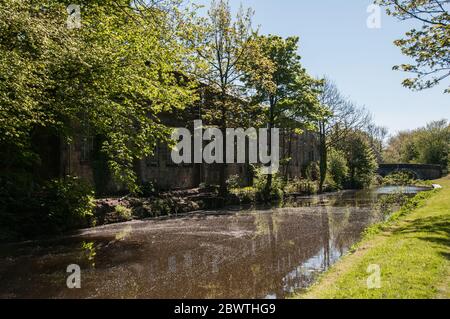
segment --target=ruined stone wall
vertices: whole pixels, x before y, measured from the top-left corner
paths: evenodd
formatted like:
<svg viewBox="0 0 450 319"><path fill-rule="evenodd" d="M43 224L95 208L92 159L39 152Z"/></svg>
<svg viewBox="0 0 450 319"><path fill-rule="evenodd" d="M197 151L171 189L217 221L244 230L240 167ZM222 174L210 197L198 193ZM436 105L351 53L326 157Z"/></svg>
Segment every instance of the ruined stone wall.
<svg viewBox="0 0 450 319"><path fill-rule="evenodd" d="M200 174L198 165L194 164L174 164L171 158L171 153L168 147L160 144L155 151L154 156L139 161L138 168L138 175L143 183L151 182L156 186L161 189L167 190L195 188L199 185L199 174Z"/></svg>
<svg viewBox="0 0 450 319"><path fill-rule="evenodd" d="M219 165L197 164L173 164L171 157L171 152L167 146L159 145L155 150L154 156L136 162L136 171L141 183L151 182L160 189L169 190L195 188L203 183L207 185L219 184ZM90 137L77 136L70 145L65 143L61 148L61 175L71 175L78 176L92 183L98 189L102 188L100 193L114 193L125 191L125 187L114 182L107 172L99 173L98 163L102 161L94 156L99 145ZM319 160L318 142L316 136L312 133L305 133L301 135L294 135L290 139L291 143L290 150L291 161L288 166L280 166L281 174L288 173L289 178L302 177L302 172L310 162ZM252 175L250 164L227 164L227 176L238 175L242 186L251 185ZM280 143L280 153L281 157L288 155L288 143ZM103 170L106 170L106 161L103 166Z"/></svg>
<svg viewBox="0 0 450 319"><path fill-rule="evenodd" d="M81 136L77 136L70 144L64 143L61 148L61 169L62 175L71 175L80 177L94 184L93 169L91 159L85 156L82 151L84 141Z"/></svg>
<svg viewBox="0 0 450 319"><path fill-rule="evenodd" d="M302 174L307 166L312 162L316 162L320 160L319 143L317 136L314 133L306 132L301 135L294 134L293 136L281 136L285 143L281 143L281 154L283 154L285 158L290 157L291 159L289 163L281 168L283 174L287 173L289 178L304 177Z"/></svg>

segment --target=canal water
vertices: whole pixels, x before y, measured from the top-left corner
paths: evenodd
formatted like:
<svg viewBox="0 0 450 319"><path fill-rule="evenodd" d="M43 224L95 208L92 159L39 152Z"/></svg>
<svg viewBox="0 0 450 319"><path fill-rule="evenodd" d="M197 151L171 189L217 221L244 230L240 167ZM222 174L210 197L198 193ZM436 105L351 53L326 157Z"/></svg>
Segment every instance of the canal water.
<svg viewBox="0 0 450 319"><path fill-rule="evenodd" d="M376 202L383 195L400 191L411 195L425 189L410 187L406 188L388 187L365 191L347 191L325 195L299 198L284 208L231 209L209 212L176 219L140 221L106 226L81 231L77 234L52 240L16 244L0 245L0 298L284 298L297 291L307 288L316 280L318 275L327 269L340 258L359 240L364 229L369 225L382 219L383 215ZM78 264L81 269L81 289L69 289L65 283L69 274L65 271L70 264Z"/></svg>

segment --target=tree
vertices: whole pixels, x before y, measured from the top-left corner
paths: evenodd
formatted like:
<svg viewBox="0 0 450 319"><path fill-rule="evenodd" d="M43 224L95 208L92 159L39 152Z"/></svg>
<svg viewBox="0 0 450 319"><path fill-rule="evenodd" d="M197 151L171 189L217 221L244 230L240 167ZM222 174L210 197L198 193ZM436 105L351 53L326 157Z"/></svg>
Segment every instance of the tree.
<svg viewBox="0 0 450 319"><path fill-rule="evenodd" d="M388 129L385 127L377 126L376 124L371 121L367 126L365 130L368 136L370 145L373 150L378 162L381 163L383 160L383 156L384 144L385 140L388 135Z"/></svg>
<svg viewBox="0 0 450 319"><path fill-rule="evenodd" d="M248 88L254 90L253 100L258 103L266 106L265 121L269 130L276 127L287 127L297 132L301 129L312 128L314 123L324 115L325 111L321 106L318 100L318 95L320 91L321 81L317 81L307 74L306 70L302 67L298 53L298 37L289 37L285 39L274 35L256 37L251 44L260 59L247 60L246 69L251 70L245 77L245 81ZM270 192L272 181L272 176L268 175L266 190ZM262 69L261 64L268 67ZM269 145L269 152L272 151Z"/></svg>
<svg viewBox="0 0 450 319"><path fill-rule="evenodd" d="M347 98L342 95L336 85L329 79L325 78L322 92L319 97L319 102L331 112L318 121L319 132L320 164L320 180L319 187L322 191L328 169L328 151L334 148L338 148L346 138L356 130L362 130L371 123L370 114L363 108L358 107Z"/></svg>
<svg viewBox="0 0 450 319"><path fill-rule="evenodd" d="M450 125L446 119L429 123L426 127L417 129L412 131L401 132L391 138L385 151L385 161L391 163L410 163L433 164L440 165L445 168L448 166L450 153Z"/></svg>
<svg viewBox="0 0 450 319"><path fill-rule="evenodd" d="M241 7L236 17L233 20L228 0L213 0L206 19L202 19L197 22L197 31L191 34L189 42L194 50L194 61L192 65L191 74L217 94L218 98L203 110L204 116L219 126L225 139L226 139L226 128L233 124L239 126L241 120L245 120L246 104L242 99L240 79L245 75L242 68L243 62L249 59L252 51L249 43L254 34L251 21L253 13L250 9L245 10ZM226 181L227 167L225 157L226 140L224 141L223 160L220 164L220 194L224 196L227 192ZM242 114L241 118L235 114Z"/></svg>
<svg viewBox="0 0 450 319"><path fill-rule="evenodd" d="M354 131L346 140L344 148L347 158L349 170L348 174L349 184L350 188L364 188L370 186L376 173L378 166L374 153L368 141L367 135L363 132L359 131Z"/></svg>
<svg viewBox="0 0 450 319"><path fill-rule="evenodd" d="M344 152L333 149L329 150L328 163L328 173L334 183L334 186L341 190L344 185L348 176L348 165L346 156Z"/></svg>
<svg viewBox="0 0 450 319"><path fill-rule="evenodd" d="M407 55L415 60L415 64L404 64L394 67L394 69L415 73L417 77L404 80L403 85L411 89L420 90L432 87L439 83L450 76L450 1L446 0L377 0L376 2L387 7L387 13L402 20L406 20L413 19L422 23L422 27L418 30L414 29L406 33L406 38L395 41L394 44L401 48L403 54ZM444 91L450 94L450 86Z"/></svg>
<svg viewBox="0 0 450 319"><path fill-rule="evenodd" d="M450 156L450 124L446 119L429 123L425 128L419 131L416 140L416 146L418 155L417 157L418 163L435 164L441 165L444 169L448 167Z"/></svg>
<svg viewBox="0 0 450 319"><path fill-rule="evenodd" d="M185 14L178 9L178 0L130 1L126 0L104 1L79 1L82 13L82 28L69 30L66 26L66 1L23 1L5 0L0 5L0 52L0 102L2 106L0 114L0 143L11 153L27 156L35 153L30 144L33 131L40 127L53 131L70 142L79 130L85 135L99 135L103 137L102 150L107 156L110 170L118 181L125 183L132 192L137 189L136 177L133 167L134 161L151 154L158 140L169 141L171 131L158 120L158 114L192 104L196 98L193 84L176 75L184 70L184 58L187 49L180 40L185 33ZM2 157L2 161L9 162L8 156Z"/></svg>
<svg viewBox="0 0 450 319"><path fill-rule="evenodd" d="M391 137L388 142L388 146L384 150L383 157L384 163L410 163L414 162L418 155L414 139L414 133L409 131L400 132L395 136Z"/></svg>

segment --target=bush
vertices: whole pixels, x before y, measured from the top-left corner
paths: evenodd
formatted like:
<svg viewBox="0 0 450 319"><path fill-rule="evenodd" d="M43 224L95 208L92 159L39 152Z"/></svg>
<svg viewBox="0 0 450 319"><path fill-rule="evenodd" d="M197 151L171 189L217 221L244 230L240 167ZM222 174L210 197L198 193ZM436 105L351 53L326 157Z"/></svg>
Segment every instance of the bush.
<svg viewBox="0 0 450 319"><path fill-rule="evenodd" d="M94 192L90 184L77 177L67 176L66 178L53 180L45 184L42 190L43 197L42 200L42 208L44 209L49 225L53 228L55 232L60 232L79 227L88 226L90 218L93 214L93 210L95 206L94 201Z"/></svg>
<svg viewBox="0 0 450 319"><path fill-rule="evenodd" d="M254 187L256 190L256 199L259 201L271 201L282 200L284 196L284 191L283 191L285 184L282 178L277 174L272 175L272 185L270 190L267 190L267 181L268 175L262 174L262 170L259 168L254 168L255 175L254 182Z"/></svg>
<svg viewBox="0 0 450 319"><path fill-rule="evenodd" d="M378 166L375 154L370 146L366 136L359 134L355 134L348 139L346 147L346 151L349 170L348 179L349 188L360 189L370 187L375 179Z"/></svg>
<svg viewBox="0 0 450 319"><path fill-rule="evenodd" d="M316 162L311 162L306 168L306 176L308 180L314 181L318 181L320 177L320 168L318 163Z"/></svg>
<svg viewBox="0 0 450 319"><path fill-rule="evenodd" d="M338 189L342 189L346 180L348 176L348 164L345 155L342 151L334 150L334 149L329 152L328 157L328 174L332 182L334 187Z"/></svg>
<svg viewBox="0 0 450 319"><path fill-rule="evenodd" d="M318 182L307 179L305 179L295 178L287 183L285 187L285 193L290 194L296 193L310 195L315 194L318 192L319 188Z"/></svg>
<svg viewBox="0 0 450 319"><path fill-rule="evenodd" d="M125 220L132 220L132 211L131 209L121 205L117 205L115 208L115 212L122 218Z"/></svg>
<svg viewBox="0 0 450 319"><path fill-rule="evenodd" d="M154 217L170 215L174 209L173 208L173 204L171 200L172 199L168 199L158 198L156 200L155 198L151 205L151 210L152 214Z"/></svg>
<svg viewBox="0 0 450 319"><path fill-rule="evenodd" d="M382 197L377 201L376 206L382 214L387 215L391 214L393 209L403 206L409 199L407 195L401 192L397 192L395 193L389 194Z"/></svg>
<svg viewBox="0 0 450 319"><path fill-rule="evenodd" d="M229 177L226 182L228 189L232 189L239 188L241 184L240 176L238 175L233 175Z"/></svg>
<svg viewBox="0 0 450 319"><path fill-rule="evenodd" d="M16 184L3 181L0 190L0 199L1 203L0 212L0 239L5 240L19 240L60 233L72 229L89 226L93 215L94 203L94 193L91 186L85 182L77 178L69 176L63 179L57 179L44 183L43 186L37 185L32 189L24 189L20 192Z"/></svg>
<svg viewBox="0 0 450 319"><path fill-rule="evenodd" d="M389 185L403 186L414 185L418 182L411 173L404 171L400 172L396 172L389 175L383 178L382 183L384 185Z"/></svg>
<svg viewBox="0 0 450 319"><path fill-rule="evenodd" d="M144 183L140 186L140 190L139 195L141 195L143 197L150 197L156 195L158 192L157 186L153 182L149 181Z"/></svg>
<svg viewBox="0 0 450 319"><path fill-rule="evenodd" d="M254 187L246 187L244 188L235 188L231 190L231 194L235 195L239 200L240 204L247 204L256 203L257 191Z"/></svg>

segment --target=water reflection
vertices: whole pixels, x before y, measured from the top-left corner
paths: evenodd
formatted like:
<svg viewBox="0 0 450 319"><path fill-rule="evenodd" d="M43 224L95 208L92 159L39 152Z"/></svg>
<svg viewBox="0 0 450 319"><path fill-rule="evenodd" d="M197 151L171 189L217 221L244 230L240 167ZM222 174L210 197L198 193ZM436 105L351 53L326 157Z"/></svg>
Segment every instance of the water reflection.
<svg viewBox="0 0 450 319"><path fill-rule="evenodd" d="M289 208L262 209L236 213L216 214L173 220L136 222L87 230L76 236L53 241L0 246L0 297L81 298L245 298L282 298L297 290L306 288L313 283L318 274L324 271L344 254L358 240L363 229L369 224L380 219L380 213L373 207L379 192L343 192L332 195L311 197L294 201ZM66 266L74 263L80 265L82 270L81 289L70 290L66 286Z"/></svg>

